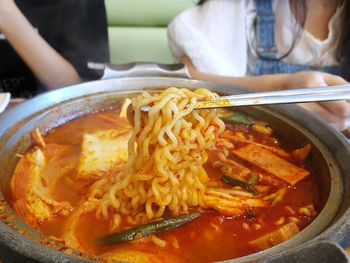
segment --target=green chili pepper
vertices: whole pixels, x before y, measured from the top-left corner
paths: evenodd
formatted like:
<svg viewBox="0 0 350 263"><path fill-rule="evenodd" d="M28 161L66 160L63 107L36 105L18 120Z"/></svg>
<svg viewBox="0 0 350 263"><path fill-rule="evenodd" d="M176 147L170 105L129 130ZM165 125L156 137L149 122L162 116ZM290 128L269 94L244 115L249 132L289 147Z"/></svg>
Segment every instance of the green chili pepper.
<svg viewBox="0 0 350 263"><path fill-rule="evenodd" d="M221 179L223 182L228 184L232 186L239 186L251 193L255 195L257 194L257 191L253 186L246 182L235 179L229 176L224 175L224 176L221 177Z"/></svg>
<svg viewBox="0 0 350 263"><path fill-rule="evenodd" d="M189 214L185 215L181 215L176 217L160 220L158 221L140 225L133 228L128 229L124 231L97 238L96 243L99 245L108 245L126 242L134 240L137 234L141 234L142 237L146 237L150 235L174 229L189 223L199 217L200 213L196 212Z"/></svg>

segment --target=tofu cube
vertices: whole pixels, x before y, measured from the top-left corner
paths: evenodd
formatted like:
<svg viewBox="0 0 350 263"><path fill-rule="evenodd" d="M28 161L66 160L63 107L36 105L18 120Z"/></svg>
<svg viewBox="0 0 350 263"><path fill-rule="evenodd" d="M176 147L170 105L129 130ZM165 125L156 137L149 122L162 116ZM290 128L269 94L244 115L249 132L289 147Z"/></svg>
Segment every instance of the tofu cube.
<svg viewBox="0 0 350 263"><path fill-rule="evenodd" d="M91 134L87 134L83 135L82 145L82 149L80 157L77 178L85 180L96 179L107 173L111 170L125 163L128 157L128 141L132 133L123 131L122 133L116 129L110 129L108 130L101 131Z"/></svg>

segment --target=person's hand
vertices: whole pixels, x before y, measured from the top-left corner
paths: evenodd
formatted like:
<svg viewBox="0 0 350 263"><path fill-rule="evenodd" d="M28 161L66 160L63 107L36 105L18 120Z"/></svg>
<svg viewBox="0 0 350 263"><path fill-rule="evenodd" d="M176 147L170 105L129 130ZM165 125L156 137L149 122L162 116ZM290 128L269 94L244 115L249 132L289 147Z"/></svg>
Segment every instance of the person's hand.
<svg viewBox="0 0 350 263"><path fill-rule="evenodd" d="M343 100L345 101L337 101L317 103L306 103L298 104L302 107L308 110L325 119L332 124L338 129L343 130L347 127L347 120L350 120L350 102ZM287 89L300 88L307 88L323 86L340 85L348 84L348 82L339 76L334 75L326 73L314 71L305 71L287 75L284 87Z"/></svg>
<svg viewBox="0 0 350 263"><path fill-rule="evenodd" d="M197 71L191 60L186 56L181 57L181 62L187 65L187 68L191 77L197 79L219 81L225 83L233 84L254 89L258 91L265 91L281 89L310 88L314 87L340 85L349 84L344 79L338 76L327 73L312 71L306 71L290 74L278 74L247 77L222 77L212 76ZM348 126L347 121L350 125L350 103L347 101L331 101L333 102L307 103L298 104L302 107L321 117L333 125L340 130L344 130Z"/></svg>

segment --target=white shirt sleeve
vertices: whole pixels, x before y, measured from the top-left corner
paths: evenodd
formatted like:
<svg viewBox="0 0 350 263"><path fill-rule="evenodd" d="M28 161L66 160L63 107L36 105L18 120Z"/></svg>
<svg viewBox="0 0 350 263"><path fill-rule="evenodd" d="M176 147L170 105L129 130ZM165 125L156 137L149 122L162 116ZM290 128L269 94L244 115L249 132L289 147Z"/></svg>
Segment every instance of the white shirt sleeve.
<svg viewBox="0 0 350 263"><path fill-rule="evenodd" d="M185 11L176 17L171 23L168 28L168 40L170 49L176 61L180 60L181 56L186 55L191 59L195 67L200 71L218 75L235 76L244 76L247 72L248 46L247 42L246 9L250 1L232 0L211 0L200 6L195 6Z"/></svg>

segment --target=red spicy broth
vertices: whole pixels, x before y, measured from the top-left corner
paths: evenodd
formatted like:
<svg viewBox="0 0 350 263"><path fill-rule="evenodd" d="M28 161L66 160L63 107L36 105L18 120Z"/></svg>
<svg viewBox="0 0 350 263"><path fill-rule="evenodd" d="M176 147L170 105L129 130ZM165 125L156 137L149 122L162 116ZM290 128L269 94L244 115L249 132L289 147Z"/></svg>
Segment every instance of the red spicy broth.
<svg viewBox="0 0 350 263"><path fill-rule="evenodd" d="M247 208L245 214L238 216L230 216L224 215L212 209L200 209L202 215L198 219L177 229L155 235L160 239L166 241L166 245L162 247L155 244L148 239L110 246L97 246L95 240L99 237L113 232L110 227L110 220L95 217L95 211L87 212L80 216L75 226L74 232L77 243L75 248L98 255L117 258L127 251L131 251L146 254L150 261L161 262L209 262L229 259L249 255L262 249L252 244L251 241L277 230L291 222L295 223L300 230L306 227L315 217L317 213L314 208L316 189L312 173L293 186L244 160L240 160L240 163L259 175L257 185L265 191L264 196L268 196L285 187L282 199L275 203L271 202L265 207L261 207L254 209ZM71 211L75 210L84 200L93 182L76 180L74 176L77 172L82 138L84 134L117 128L121 125L128 125L126 118L120 118L117 109L104 112L89 114L70 121L52 130L43 137L48 148L46 154L52 156L52 162L43 172L47 187L54 200L71 204ZM27 222L44 233L64 241L66 232L72 218L70 213L66 215L56 215L49 217L34 224L35 216L29 213L24 218ZM226 130L234 135L253 140L257 143L271 147L280 147L280 142L270 134L262 134L247 126L228 124ZM213 149L209 151L210 158L204 167L210 179L210 184L216 186L227 189L232 188L222 183L220 179L223 174L221 170L212 166L220 149ZM235 148L244 147L247 143L243 141L230 140ZM297 163L293 165L307 169L304 162ZM18 205L14 205L15 210L22 216ZM230 153L228 157L237 160L237 157ZM14 183L12 188L21 187L18 183ZM285 158L288 162L292 162L292 158ZM14 204L18 198L14 193ZM143 259L136 256L135 261Z"/></svg>

